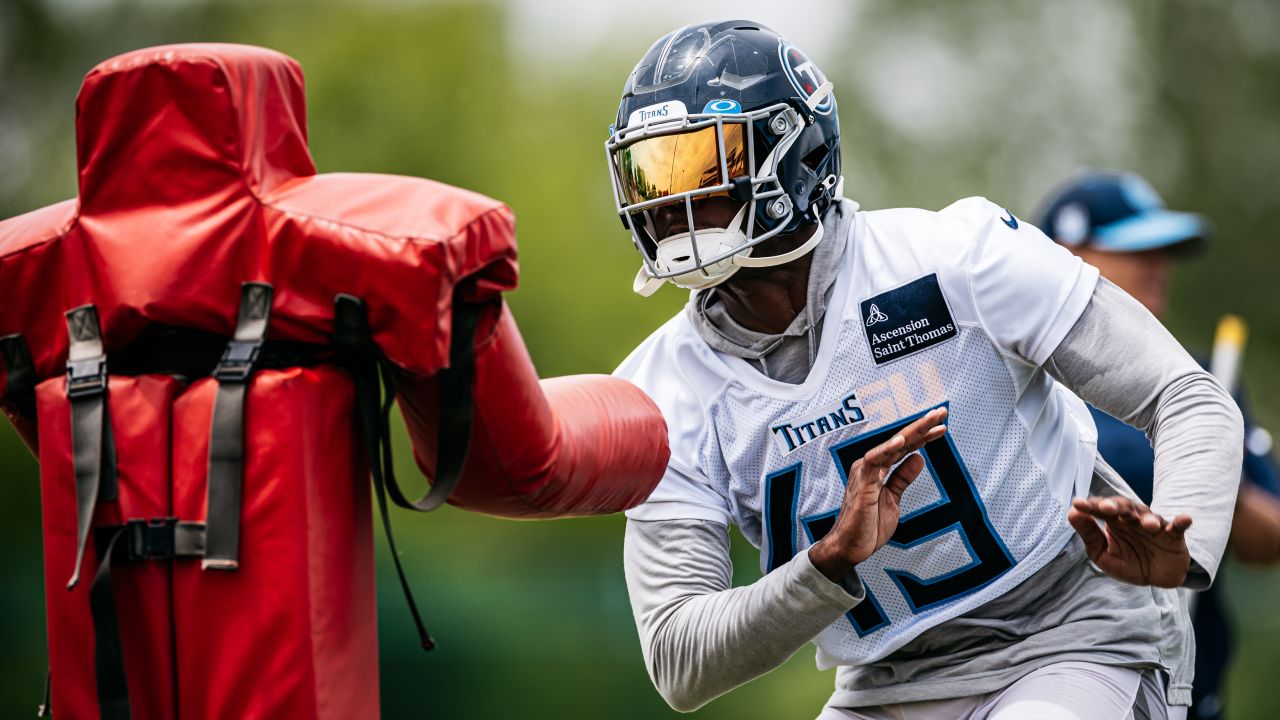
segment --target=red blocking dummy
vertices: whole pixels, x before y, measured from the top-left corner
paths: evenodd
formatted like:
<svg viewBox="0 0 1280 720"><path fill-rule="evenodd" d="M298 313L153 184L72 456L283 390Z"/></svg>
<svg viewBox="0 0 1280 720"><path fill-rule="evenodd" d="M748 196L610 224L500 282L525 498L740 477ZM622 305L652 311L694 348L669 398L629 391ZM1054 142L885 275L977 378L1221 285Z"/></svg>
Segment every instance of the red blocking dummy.
<svg viewBox="0 0 1280 720"><path fill-rule="evenodd" d="M107 60L87 75L77 100L78 197L0 223L0 407L41 461L47 602L54 713L61 718L376 717L378 677L368 470L351 380L332 360L335 295L360 298L379 354L393 369L419 464L434 473L439 372L449 366L454 302L477 306L471 452L451 504L506 517L539 518L617 512L645 499L666 468L666 426L652 402L633 385L598 375L539 382L501 293L516 286L514 219L505 205L474 193L418 178L346 173L317 175L307 145L302 72L292 59L257 47L205 44L150 48ZM270 284L264 345L243 395L238 547L235 570L202 570L199 542L184 555L141 543L138 556L112 565L106 597L113 599L128 692L123 704L105 704L89 597L110 539L183 522L202 534L209 515L212 417L221 385L208 374L218 354L201 371L170 366L213 337L221 348L234 333L244 283ZM69 338L85 332L68 322L68 310L93 305L106 359L100 367L77 360L72 375L105 371L98 428L110 428L101 473L77 473L77 439L86 437L68 393ZM77 586L66 590L80 544L77 525L86 476L112 487L88 496L91 520Z"/></svg>

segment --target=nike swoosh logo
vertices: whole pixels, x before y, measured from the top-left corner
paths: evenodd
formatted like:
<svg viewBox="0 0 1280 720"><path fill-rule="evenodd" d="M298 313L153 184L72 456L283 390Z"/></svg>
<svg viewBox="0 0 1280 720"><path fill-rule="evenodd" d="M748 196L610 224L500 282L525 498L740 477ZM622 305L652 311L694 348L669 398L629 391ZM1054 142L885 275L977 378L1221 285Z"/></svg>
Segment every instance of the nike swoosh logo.
<svg viewBox="0 0 1280 720"><path fill-rule="evenodd" d="M1018 227L1018 222L1015 216L1007 209L1004 211L1008 214L1008 218L1002 217L999 219L1010 228L1016 230Z"/></svg>

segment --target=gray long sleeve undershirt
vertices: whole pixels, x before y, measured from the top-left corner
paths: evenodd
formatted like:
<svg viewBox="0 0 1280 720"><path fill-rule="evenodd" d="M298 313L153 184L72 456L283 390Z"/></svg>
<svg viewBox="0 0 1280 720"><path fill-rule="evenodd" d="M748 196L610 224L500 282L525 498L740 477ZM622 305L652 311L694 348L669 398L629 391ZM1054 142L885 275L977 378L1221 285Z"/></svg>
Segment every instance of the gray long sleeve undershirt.
<svg viewBox="0 0 1280 720"><path fill-rule="evenodd" d="M656 688L673 708L687 712L780 665L862 598L861 588L832 583L816 570L804 552L751 585L731 589L727 528L717 523L681 520L648 522L628 521L623 558L628 588L646 664ZM1088 402L1147 431L1157 452L1154 509L1167 516L1189 513L1195 521L1186 538L1194 564L1188 587L1205 587L1216 572L1229 530L1242 447L1242 422L1236 405L1144 308L1105 280L1100 282L1088 307L1053 355L1045 369ZM1157 620L1139 606L1151 603L1150 591L1088 574L1076 541L1056 560L1008 595L1036 592L987 618L984 608L934 627L877 665L840 669L833 703L878 704L958 696L1003 687L1035 665L1064 659L1089 659L1131 665L1167 664L1169 660L1150 648L1158 641ZM1054 588L1045 606L1024 617L1007 620L1034 597L1047 595L1037 585ZM1009 640L993 641L988 630L993 620L1011 622ZM1082 627L1115 642L1112 648L1095 649L1095 637L1078 638ZM1104 619L1092 625L1072 614L1077 605ZM1105 607L1087 607L1093 595L1106 595ZM1056 632L1055 620L1075 637ZM1058 588L1072 587L1079 600ZM981 645L996 642L989 653Z"/></svg>
<svg viewBox="0 0 1280 720"><path fill-rule="evenodd" d="M1194 564L1185 586L1198 591L1207 588L1216 572L1229 535L1243 453L1243 420L1238 407L1226 392L1137 301L1105 279L1100 279L1088 308L1046 364L1045 370L1090 404L1146 433L1155 451L1153 510L1169 519L1180 514L1192 515L1194 524L1185 537Z"/></svg>
<svg viewBox="0 0 1280 720"><path fill-rule="evenodd" d="M731 568L727 527L719 523L683 520L654 522L628 521L624 549L627 584L640 635L643 656L656 688L672 708L684 712L694 710L712 699L779 666L863 597L860 587L856 597L815 570L805 552L753 584L730 589Z"/></svg>

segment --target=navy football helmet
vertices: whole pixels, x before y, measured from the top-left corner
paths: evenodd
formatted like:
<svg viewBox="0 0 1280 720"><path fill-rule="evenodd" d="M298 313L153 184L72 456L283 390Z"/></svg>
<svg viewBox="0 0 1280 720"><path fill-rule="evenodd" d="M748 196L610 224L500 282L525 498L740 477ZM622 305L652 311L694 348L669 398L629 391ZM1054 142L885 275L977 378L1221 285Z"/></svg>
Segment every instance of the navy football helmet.
<svg viewBox="0 0 1280 720"><path fill-rule="evenodd" d="M665 280L692 290L721 283L741 266L763 267L785 263L811 250L822 237L821 216L841 193L839 130L835 98L823 73L799 50L771 30L755 22L734 20L688 25L659 39L638 63L625 84L618 113L606 145L617 210L645 261L633 288L642 295L652 294ZM728 197L742 206L728 228L694 230L693 201L709 197ZM804 223L818 226L808 240L796 249L772 257L752 257L752 247L777 234L795 232ZM664 238L656 237L653 212L658 208L682 202L689 231Z"/></svg>

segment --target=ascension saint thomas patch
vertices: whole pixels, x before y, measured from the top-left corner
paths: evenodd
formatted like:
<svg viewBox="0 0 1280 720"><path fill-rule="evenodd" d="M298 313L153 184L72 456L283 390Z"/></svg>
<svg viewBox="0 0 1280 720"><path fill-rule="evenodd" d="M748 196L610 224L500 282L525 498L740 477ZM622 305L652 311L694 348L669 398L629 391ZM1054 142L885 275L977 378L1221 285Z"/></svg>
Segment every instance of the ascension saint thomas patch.
<svg viewBox="0 0 1280 720"><path fill-rule="evenodd" d="M951 339L957 335L957 329L935 274L929 274L899 287L874 296L861 302L861 316L875 365L886 364Z"/></svg>

